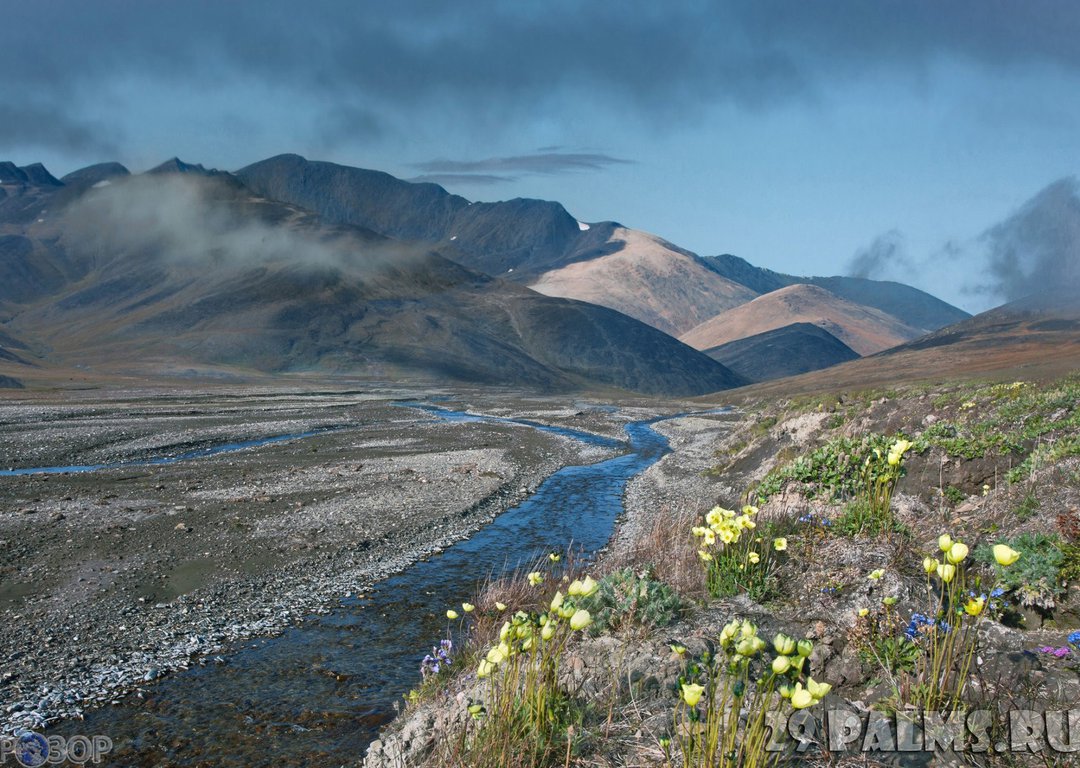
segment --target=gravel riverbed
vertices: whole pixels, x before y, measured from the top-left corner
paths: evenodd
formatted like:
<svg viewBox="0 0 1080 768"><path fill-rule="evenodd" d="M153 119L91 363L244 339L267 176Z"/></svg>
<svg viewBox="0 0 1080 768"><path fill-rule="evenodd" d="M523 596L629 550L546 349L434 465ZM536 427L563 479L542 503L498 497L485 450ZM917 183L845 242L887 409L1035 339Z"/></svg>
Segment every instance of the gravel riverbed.
<svg viewBox="0 0 1080 768"><path fill-rule="evenodd" d="M496 423L450 424L382 398L353 395L137 397L70 403L23 401L0 405L0 468L129 462L232 442L332 428L315 436L165 465L126 465L101 472L0 476L0 732L37 728L139 691L170 671L224 660L231 646L246 638L276 634L310 616L331 610L341 598L359 595L371 584L464 537L531 493L544 478L568 463L592 463L613 453L525 426ZM617 431L605 416L572 409L549 409L548 420L570 426Z"/></svg>

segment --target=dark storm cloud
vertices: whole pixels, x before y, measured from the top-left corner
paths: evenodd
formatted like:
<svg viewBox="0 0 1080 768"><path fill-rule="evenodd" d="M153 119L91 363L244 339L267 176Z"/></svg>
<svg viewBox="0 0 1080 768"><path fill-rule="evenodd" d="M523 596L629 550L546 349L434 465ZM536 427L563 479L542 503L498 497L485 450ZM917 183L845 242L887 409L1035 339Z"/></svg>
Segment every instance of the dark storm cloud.
<svg viewBox="0 0 1080 768"><path fill-rule="evenodd" d="M107 156L116 151L120 138L115 130L100 125L91 120L83 120L68 113L58 104L51 103L37 104L29 102L17 106L10 103L0 103L0 157L5 147L14 146L96 152Z"/></svg>
<svg viewBox="0 0 1080 768"><path fill-rule="evenodd" d="M1031 0L1022 4L997 0L880 0L821 0L812 3L759 0L719 4L703 0L669 3L630 1L582 3L563 0L528 2L409 0L394 3L276 0L259 2L102 0L0 0L0 101L18 111L35 99L49 101L65 114L107 106L112 84L131 78L149 79L165 97L173 87L210 88L232 79L265 87L285 100L300 92L323 99L328 116L340 109L346 132L358 110L381 116L361 124L362 132L389 130L383 123L453 118L489 130L516 116L545 117L555 105L562 111L597 104L658 126L695 117L705 105L724 101L755 110L793 99L813 99L836 78L855 78L886 65L917 76L936 58L952 55L992 68L1045 64L1080 69L1080 4ZM48 115L26 111L22 125L51 136ZM55 141L91 145L94 135L60 134ZM337 138L330 118L327 140Z"/></svg>

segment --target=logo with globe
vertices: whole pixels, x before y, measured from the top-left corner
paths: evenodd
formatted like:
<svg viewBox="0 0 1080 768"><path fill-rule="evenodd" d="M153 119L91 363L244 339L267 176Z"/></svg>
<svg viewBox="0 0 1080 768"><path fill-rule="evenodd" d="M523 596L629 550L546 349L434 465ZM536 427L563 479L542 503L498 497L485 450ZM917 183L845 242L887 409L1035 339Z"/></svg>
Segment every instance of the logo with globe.
<svg viewBox="0 0 1080 768"><path fill-rule="evenodd" d="M49 754L49 744L45 737L33 732L26 732L17 737L15 755L17 762L26 768L37 768L47 763Z"/></svg>

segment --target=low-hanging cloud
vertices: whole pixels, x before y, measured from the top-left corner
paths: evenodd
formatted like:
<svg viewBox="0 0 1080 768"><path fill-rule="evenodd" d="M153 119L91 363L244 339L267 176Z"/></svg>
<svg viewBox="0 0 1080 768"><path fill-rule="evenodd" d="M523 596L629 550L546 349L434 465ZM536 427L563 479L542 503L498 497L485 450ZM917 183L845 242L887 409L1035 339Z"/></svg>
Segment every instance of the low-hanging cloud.
<svg viewBox="0 0 1080 768"><path fill-rule="evenodd" d="M390 242L368 243L360 241L347 230L310 230L263 219L248 201L234 196L228 185L212 178L181 174L157 174L131 177L93 189L69 207L63 214L63 227L69 247L89 251L99 263L112 258L135 258L152 260L196 274L207 274L207 270L230 272L271 265L313 270L336 269L360 275L393 264L400 265L424 250Z"/></svg>
<svg viewBox="0 0 1080 768"><path fill-rule="evenodd" d="M875 279L893 278L900 272L910 270L913 265L907 253L906 242L901 232L894 229L877 237L866 247L858 250L849 262L846 273L853 277Z"/></svg>
<svg viewBox="0 0 1080 768"><path fill-rule="evenodd" d="M512 176L489 174L457 173L430 173L408 178L407 180L414 183L433 183L445 186L471 185L476 186L493 186L517 181L518 177Z"/></svg>
<svg viewBox="0 0 1080 768"><path fill-rule="evenodd" d="M410 181L428 181L441 184L454 185L469 184L487 186L516 181L523 175L537 174L544 175L600 171L610 166L629 164L633 162L601 153L567 152L555 147L548 147L531 154L470 160L439 159L418 163L413 166L424 173Z"/></svg>
<svg viewBox="0 0 1080 768"><path fill-rule="evenodd" d="M1057 181L1045 188L1006 220L990 228L979 238L978 243L984 250L986 262L985 278L974 285L975 290L1010 301L1042 293L1055 293L1080 303L1080 179L1069 177Z"/></svg>
<svg viewBox="0 0 1080 768"><path fill-rule="evenodd" d="M602 170L611 165L630 164L630 161L599 153L575 153L556 151L540 151L532 154L489 158L477 160L458 160L440 159L414 164L416 168L428 173L521 173L554 174Z"/></svg>
<svg viewBox="0 0 1080 768"><path fill-rule="evenodd" d="M919 256L912 255L902 232L892 230L876 237L869 245L857 251L847 265L846 274L855 277L894 280L908 283L974 311L981 311L1000 304L1034 296L1051 294L1080 305L1080 179L1067 177L1050 184L1003 221L968 240L951 240L930 253Z"/></svg>

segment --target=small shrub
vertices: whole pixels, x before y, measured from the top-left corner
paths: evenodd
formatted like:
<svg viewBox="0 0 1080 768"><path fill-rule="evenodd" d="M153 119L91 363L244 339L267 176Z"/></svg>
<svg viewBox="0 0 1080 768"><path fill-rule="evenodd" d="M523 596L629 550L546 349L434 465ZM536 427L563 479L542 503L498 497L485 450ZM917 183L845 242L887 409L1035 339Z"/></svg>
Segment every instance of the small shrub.
<svg viewBox="0 0 1080 768"><path fill-rule="evenodd" d="M999 586L1006 590L1017 604L1025 607L1052 610L1063 591L1060 570L1064 562L1064 554L1060 546L1060 539L1055 535L1025 533L1004 543L1021 554L1020 561L1010 567L1003 567L995 563L990 547L984 545L976 551L976 557L993 564L997 574Z"/></svg>
<svg viewBox="0 0 1080 768"><path fill-rule="evenodd" d="M863 535L872 537L885 534L906 533L904 526L897 521L888 508L884 510L873 506L863 499L857 499L848 503L840 514L836 517L831 529L838 534L851 537Z"/></svg>
<svg viewBox="0 0 1080 768"><path fill-rule="evenodd" d="M614 630L633 625L648 628L667 626L679 616L682 607L680 597L665 583L653 579L647 572L640 575L629 567L604 576L599 580L597 591L580 602L594 618L589 632L595 636L605 629Z"/></svg>
<svg viewBox="0 0 1080 768"><path fill-rule="evenodd" d="M756 507L746 504L740 513L717 506L704 517L705 525L692 528L692 534L700 540L698 554L704 568L707 591L714 597L732 596L744 592L753 600L762 602L774 592L779 559L787 549L786 537L772 535L779 530L773 523L764 523L760 532L756 533L757 524L754 519L758 512Z"/></svg>
<svg viewBox="0 0 1080 768"><path fill-rule="evenodd" d="M1016 508L1015 514L1018 521L1023 522L1030 519L1040 507L1040 503L1033 489L1029 489L1026 493Z"/></svg>
<svg viewBox="0 0 1080 768"><path fill-rule="evenodd" d="M955 506L967 498L967 494L961 489L955 486L950 485L945 488L943 492L945 499Z"/></svg>

